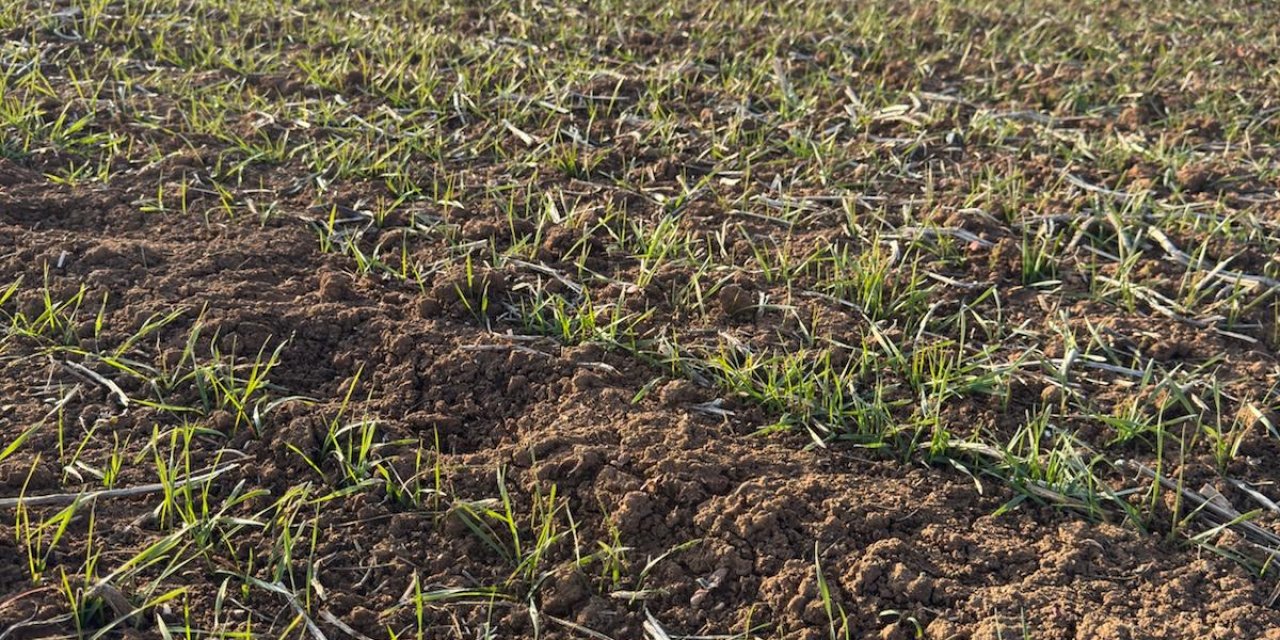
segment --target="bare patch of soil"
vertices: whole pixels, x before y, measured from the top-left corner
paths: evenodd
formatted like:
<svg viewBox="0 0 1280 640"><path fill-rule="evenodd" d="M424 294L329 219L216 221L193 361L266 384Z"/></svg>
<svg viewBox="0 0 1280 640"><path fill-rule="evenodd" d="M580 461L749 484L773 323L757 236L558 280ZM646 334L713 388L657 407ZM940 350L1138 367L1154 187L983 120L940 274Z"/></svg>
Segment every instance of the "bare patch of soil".
<svg viewBox="0 0 1280 640"><path fill-rule="evenodd" d="M312 581L317 600L309 606L372 638L417 625L419 612L400 603L418 589L502 584L514 601L428 604L420 615L431 636L489 625L504 637L533 637L530 604L540 612L545 637L572 637L576 624L617 637L639 637L652 619L673 634L741 633L762 622L784 637L825 638L844 616L855 637L996 638L1028 633L1041 638L1257 638L1280 624L1280 615L1262 605L1270 595L1237 564L1127 529L1032 505L993 515L1013 495L1001 484L977 483L957 471L874 459L851 450L804 451L793 436L749 436L762 424L745 406L740 415L715 416L698 409L716 393L594 345L576 347L482 330L473 320L419 316L424 295L402 285L352 278L339 259L317 253L313 234L301 225L204 224L198 220L135 214L111 192L46 190L27 184L0 196L0 270L46 287L56 299L84 288L86 316L65 334L67 342L100 352L119 345L155 314L185 313L129 352L159 368L182 349L198 316L206 327L202 347L245 356L287 339L271 381L285 392L319 400L286 402L247 426L218 411L190 418L206 430L189 445L198 467L222 449L235 450L238 467L209 486L211 497L226 498L241 481L278 497L301 485L341 481L338 468L320 455L325 421L338 413L377 420L379 455L411 478L419 442L435 448L453 504L498 496L499 468L522 530L553 487L562 503L550 518L564 535L544 551L537 584L516 576L512 558L473 535L457 508L411 508L376 489L329 498L304 537L311 547L284 566L253 570L261 580ZM150 457L141 447L176 418L160 408L114 405L111 391L40 355L43 345L18 341L3 354L1 429L9 442L58 403L68 440L87 441L86 464L97 467L116 441L126 456ZM96 553L104 573L178 526L156 516L157 498L103 498L70 523L70 540L51 551L45 572L72 569ZM216 555L190 558L181 573L164 576L166 588L185 588L194 623L213 623L211 616L242 616L263 632L293 616L286 600L259 589L248 600L226 599L225 586L236 570ZM67 599L56 587L30 583L21 536L8 516L0 524L0 615L22 638L74 632L73 622L22 626L67 612ZM77 484L51 461L57 435L48 426L0 467L2 494L72 492ZM278 532L248 530L231 539L237 559L269 556ZM176 609L159 605L113 633L155 635L157 620L177 619ZM118 589L135 607L155 568ZM195 404L199 393L179 386L165 398L171 404ZM9 306L38 314L40 299L25 290ZM145 482L140 466L125 465L119 486ZM144 398L150 392L117 375L124 393ZM736 313L745 294L730 289L723 303ZM261 497L236 509L245 516L274 498ZM345 633L323 617L316 620L325 633ZM360 380L347 406L340 400L358 375ZM85 544L90 512L96 537ZM99 307L104 331L92 332Z"/></svg>

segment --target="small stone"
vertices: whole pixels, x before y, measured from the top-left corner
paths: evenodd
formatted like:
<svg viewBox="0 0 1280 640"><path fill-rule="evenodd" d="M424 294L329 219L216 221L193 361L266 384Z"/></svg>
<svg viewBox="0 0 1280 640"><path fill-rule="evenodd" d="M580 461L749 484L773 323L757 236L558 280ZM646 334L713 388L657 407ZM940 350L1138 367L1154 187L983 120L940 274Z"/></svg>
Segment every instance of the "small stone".
<svg viewBox="0 0 1280 640"><path fill-rule="evenodd" d="M363 606L357 606L352 609L348 615L348 619L352 627L358 630L362 630L366 632L376 632L380 626L378 614Z"/></svg>
<svg viewBox="0 0 1280 640"><path fill-rule="evenodd" d="M721 289L719 296L719 301L722 309L727 315L734 316L751 309L755 307L755 301L752 295L741 286L734 284L729 284Z"/></svg>

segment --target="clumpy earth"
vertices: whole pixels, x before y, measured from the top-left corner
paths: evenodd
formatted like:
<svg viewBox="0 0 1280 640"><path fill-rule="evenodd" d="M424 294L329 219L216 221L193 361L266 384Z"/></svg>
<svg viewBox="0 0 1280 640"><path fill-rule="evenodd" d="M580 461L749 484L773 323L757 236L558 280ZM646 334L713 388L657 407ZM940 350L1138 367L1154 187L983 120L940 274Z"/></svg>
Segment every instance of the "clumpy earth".
<svg viewBox="0 0 1280 640"><path fill-rule="evenodd" d="M734 14L699 7L611 13L533 3L519 8L302 3L281 18L272 6L159 3L148 12L126 2L31 21L4 14L7 118L0 154L0 637L703 638L1280 638L1274 570L1276 491L1280 212L1268 105L1275 77L1257 74L1276 35L1248 8L1196 16L1189 36L1174 13L1104 2L1089 13L1120 41L1089 41L1080 9L1040 6L1026 19L983 5L936 12L885 3L885 24L841 7ZM1234 60L1170 73L1150 57L1171 41ZM1068 58L1029 62L1006 33L1034 34ZM89 88L70 80L109 72L117 85ZM1174 89L1188 82L1203 90L1207 106ZM1105 46L1134 69L1110 69ZM957 44L980 32L974 54ZM234 61L208 52L238 46Z"/></svg>
<svg viewBox="0 0 1280 640"><path fill-rule="evenodd" d="M66 327L68 342L111 351L153 318L181 310L182 315L146 338L135 354L160 370L175 362L199 323L197 351L255 354L287 337L271 376L273 386L314 400L284 400L250 425L214 411L190 445L194 469L229 460L238 466L208 486L213 497L233 495L244 486L268 491L233 511L254 514L293 491L335 480L338 470L306 462L322 448L327 419L376 419L376 447L399 479L429 485L434 464L444 475L438 508L400 504L380 491L337 494L296 533L304 550L274 569L286 584L313 584L312 612L327 612L368 637L417 626L414 589L502 587L514 599L426 606L423 629L433 637L487 626L506 637L535 635L530 608L544 616L543 635L572 638L584 627L616 637L640 637L648 620L674 634L748 633L820 638L846 626L854 637L898 637L1209 638L1260 637L1280 621L1264 582L1229 560L1150 534L1029 503L997 515L1014 493L954 470L844 449L804 450L800 436L753 437L762 420L759 410L730 402L727 415L709 415L703 405L717 393L592 344L575 346L483 328L455 318L422 315L423 296L410 288L350 275L345 260L317 252L312 232L300 225L207 225L139 214L109 192L8 185L0 218L4 272L47 283L57 300L85 288L84 320ZM55 358L35 357L40 347L15 338L4 361L4 436L11 440L57 405L69 441L118 442L126 459L150 458L153 430L170 428L176 418L154 407L114 404L110 391L76 376ZM283 524L223 534L237 547L187 559L176 573L154 569L119 587L138 604L151 579L182 589L194 620L209 624L212 611L265 632L292 615L285 600L264 590L240 601L232 560L268 554ZM63 543L50 552L50 571L73 568L90 555L107 570L171 533L176 524L155 516L158 497L144 494L83 504ZM497 496L505 484L524 544L533 544L545 524L558 537L537 561L536 583L512 574L512 560L471 533L456 506ZM4 522L3 615L8 624L49 619L69 610L57 584L31 584L21 532ZM56 493L74 487L52 461L59 437L49 428L36 433L3 467L4 495ZM179 611L161 604L118 632L152 634ZM20 628L15 638L72 632L71 621ZM145 465L124 465L118 486L149 483ZM199 393L179 386L164 402L187 404ZM42 301L20 295L12 304L36 316ZM132 397L150 393L119 376L120 389ZM421 449L403 442L426 443L427 460L408 457Z"/></svg>

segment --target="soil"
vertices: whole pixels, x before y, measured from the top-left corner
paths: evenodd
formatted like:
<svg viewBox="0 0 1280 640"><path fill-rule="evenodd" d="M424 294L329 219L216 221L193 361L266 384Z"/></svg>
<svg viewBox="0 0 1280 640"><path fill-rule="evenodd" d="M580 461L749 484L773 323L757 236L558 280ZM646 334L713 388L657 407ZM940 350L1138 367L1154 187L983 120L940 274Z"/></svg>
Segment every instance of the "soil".
<svg viewBox="0 0 1280 640"><path fill-rule="evenodd" d="M220 445L240 451L239 467L212 485L219 494L243 480L281 495L300 482L322 480L288 445L314 451L322 417L339 412L346 387L361 375L355 402L344 411L377 418L384 442L436 440L455 496L479 499L495 495L495 470L502 467L519 508L529 509L536 487L558 487L582 541L620 540L632 564L664 556L643 581L609 585L591 563L575 569L573 546L558 542L544 562L555 568L536 591L540 611L618 637L639 637L649 614L669 631L692 635L733 632L767 620L785 637L824 638L830 625L815 567L820 568L855 637L995 638L1017 636L1026 624L1040 638L1260 638L1280 623L1263 583L1226 558L1191 551L1165 538L1031 504L994 516L1014 496L1006 486L976 481L953 469L906 464L842 448L808 451L795 435L753 436L764 418L747 406L727 418L694 410L717 393L591 345L572 347L485 330L477 321L423 313L424 295L402 285L351 276L344 259L318 252L313 233L302 224L212 224L139 214L112 190L51 188L31 179L7 185L0 200L0 271L66 295L85 283L85 301L103 300L104 333L93 339L84 326L71 327L70 341L100 349L118 344L154 315L183 309L182 317L145 342L156 363L181 348L197 316L222 348L250 354L289 335L272 382L294 394L322 400L281 404L252 431L216 414L195 452L204 462ZM412 609L382 617L413 584L464 586L504 578L510 566L453 520L411 511L363 492L334 501L319 515L315 578L326 594L317 606L361 633L375 638L412 623ZM79 385L62 411L75 432L106 420L133 453L168 416L151 408L115 406L108 391L78 378L28 347L5 354L0 427L9 440L48 411L56 391ZM94 509L99 560L108 566L165 535L153 518L154 498L113 498ZM0 617L11 623L63 613L67 600L53 587L30 589L12 521L0 523ZM507 638L534 634L526 609L459 605L425 611L432 635L492 623ZM33 460L32 452L53 450L52 433L41 433L1 467L2 494L64 491L60 470ZM217 563L195 564L170 584L187 588L198 621L211 611L222 582ZM79 537L53 554L54 566L76 567L90 550ZM65 625L22 627L14 638L73 631ZM286 603L258 594L263 610L285 611ZM735 315L745 293L730 291L724 304ZM627 589L648 594L636 602L608 596ZM569 637L568 626L544 627L545 637ZM126 633L154 635L154 621Z"/></svg>
<svg viewBox="0 0 1280 640"><path fill-rule="evenodd" d="M711 351L727 340L771 353L797 349L811 330L838 337L862 335L870 320L825 297L792 298L815 274L784 283L757 276L754 241L785 237L786 255L804 257L821 245L850 245L847 214L862 222L881 213L819 206L785 226L723 206L747 199L749 181L724 178L677 208L677 226L742 271L707 289L713 299L696 315L674 300L690 273L667 265L633 288L646 265L611 253L607 209L650 223L672 212L652 194L671 197L710 172L700 132L756 125L703 88L692 63L677 108L689 127L667 150L635 147L646 125L620 113L645 93L644 83L598 75L576 87L582 104L522 130L546 141L577 120L600 145L586 170L525 175L486 156L411 167L418 173L449 170L470 186L518 180L574 215L545 229L504 209L532 210L525 197L476 189L462 206L425 205L363 225L358 246L440 266L416 282L359 273L351 257L320 251L316 223L335 211L346 217L389 192L380 181L349 179L326 191L296 188L306 169L293 163L250 167L238 182L272 194L276 217L222 216L215 196L192 191L190 212L145 213L138 204L220 162L212 135L158 142L169 155L100 184L58 185L46 176L68 162L55 154L0 160L0 299L18 277L23 286L1 306L6 318L42 319L49 301L71 300L40 338L13 335L0 352L0 444L42 424L0 466L0 498L100 489L95 473L121 462L116 488L156 483L154 459L189 456L186 471L233 465L208 485L209 502L260 525L220 524L208 529L209 552L175 551L134 578L95 589L83 567L94 562L100 578L177 531L195 535L155 494L104 497L79 507L58 544L32 557L21 511L0 506L0 640L92 634L132 607L143 611L105 633L112 638L162 637L161 624L228 625L275 637L612 637L834 638L846 624L851 638L1280 638L1273 572L1251 571L1232 530L1210 536L1218 553L1184 540L1180 505L1156 505L1144 531L1110 513L1095 519L1034 499L963 465L834 441L817 448L801 429L773 430L782 412L727 393L704 379L597 344L566 344L473 308L481 299L518 306L532 286L570 287L556 275L585 267L600 276L599 300L625 299L643 336L677 325L684 346ZM1020 233L1004 222L1022 205L989 195L986 215L967 214L972 181L991 168L1020 176L1028 193L1062 184L1057 159L977 140L909 145L910 123L882 119L848 142L851 160L831 169L832 183L862 184L873 201L917 197L925 180L866 174L871 163L929 178L938 200L922 221L971 233L934 275L954 283L928 292L939 316L967 305L1010 326L1040 327L1060 318L1074 337L1103 333L1116 351L1169 368L1213 362L1230 399L1259 399L1256 416L1234 401L1217 414L1240 412L1250 430L1228 475L1271 491L1279 447L1264 425L1274 422L1278 333L1240 338L1147 310L1125 312L1093 298L1085 271L1067 263L1058 294L1021 285ZM1228 202L1277 187L1208 163L1167 171L1138 162L1127 171L1083 176L1098 186ZM957 398L943 415L953 436L1007 435L1062 390L1029 376L1011 382L1007 398ZM1042 65L938 60L932 77L915 79L916 63L868 61L884 83L928 90L1005 71L1046 92L1069 81ZM379 105L360 73L322 90L297 77L251 77L223 68L200 77L302 102L348 95L353 113L373 114ZM239 416L191 369L191 352L220 372L278 354L257 412ZM386 483L347 477L326 435L335 422L351 434L376 424L372 445L385 473L426 490L424 503L408 502ZM1185 405L1093 372L1075 378L1073 392L1106 415L1132 407L1174 419ZM1079 119L1079 136L1132 134L1189 105L1154 97ZM450 261L453 242L498 250L533 242L539 265L473 270ZM1192 441L1167 470L1193 487L1208 482L1238 500L1202 441ZM1069 426L1110 454L1156 464L1150 443L1082 419ZM636 29L602 32L600 46L654 59L687 36ZM1174 297L1183 274L1152 244L1138 270ZM479 536L476 511L505 509L509 499L522 549L515 554L506 532ZM1272 257L1243 243L1223 242L1208 254L1237 256L1231 268L1261 272ZM114 352L173 381L162 389L88 355ZM779 181L794 159L775 146L753 168L755 184ZM308 624L296 624L295 601L246 579L308 593ZM1274 327L1275 299L1247 309L1241 324ZM919 107L949 113L932 126L979 117L978 109L949 103ZM820 73L829 52L791 57L792 74ZM834 99L812 105L811 125L844 116L845 104ZM1078 214L1087 193L1045 204L1045 216ZM496 584L503 596L417 597L452 588L480 592ZM541 530L560 534L535 559L525 555ZM1046 337L1046 357L1066 357L1067 336ZM83 442L80 468L52 462ZM52 518L62 507L30 507L27 523ZM458 123L450 139L469 144L476 132ZM185 424L199 427L189 443L169 435ZM1193 134L1214 138L1222 123L1207 122ZM1001 289L999 308L978 294L993 286ZM92 611L72 619L71 602L92 604ZM905 421L916 399L905 392L899 403ZM1114 251L1116 241L1099 232L1098 251ZM796 188L790 196L823 195L816 185ZM182 591L167 603L148 600L175 588ZM281 555L284 538L296 538L300 549ZM304 490L324 501L288 502ZM1258 215L1275 220L1274 199Z"/></svg>

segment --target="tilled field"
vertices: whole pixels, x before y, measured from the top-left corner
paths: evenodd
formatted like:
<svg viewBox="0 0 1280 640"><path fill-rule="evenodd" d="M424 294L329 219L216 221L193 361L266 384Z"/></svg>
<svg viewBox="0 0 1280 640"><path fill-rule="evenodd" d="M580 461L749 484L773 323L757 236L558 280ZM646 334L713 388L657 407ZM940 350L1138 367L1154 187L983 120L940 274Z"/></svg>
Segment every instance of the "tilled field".
<svg viewBox="0 0 1280 640"><path fill-rule="evenodd" d="M0 637L453 638L1280 638L1274 558L1280 551L1280 365L1280 164L1276 161L1279 30L1261 7L1191 4L946 2L930 9L897 2L777 4L183 2L0 6Z"/></svg>

